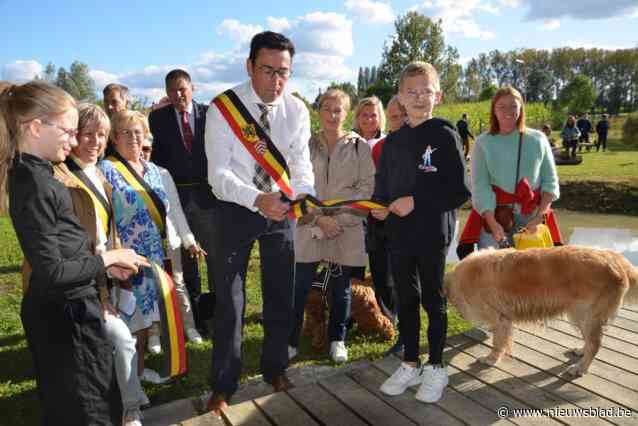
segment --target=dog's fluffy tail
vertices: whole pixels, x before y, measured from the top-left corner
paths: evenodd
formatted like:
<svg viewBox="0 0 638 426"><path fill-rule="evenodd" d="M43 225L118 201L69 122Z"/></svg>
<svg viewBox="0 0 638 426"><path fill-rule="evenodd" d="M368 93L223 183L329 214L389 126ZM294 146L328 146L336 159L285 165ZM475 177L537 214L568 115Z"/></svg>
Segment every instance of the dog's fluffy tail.
<svg viewBox="0 0 638 426"><path fill-rule="evenodd" d="M638 268L631 266L627 271L629 282L629 288L624 298L624 304L634 305L638 305Z"/></svg>

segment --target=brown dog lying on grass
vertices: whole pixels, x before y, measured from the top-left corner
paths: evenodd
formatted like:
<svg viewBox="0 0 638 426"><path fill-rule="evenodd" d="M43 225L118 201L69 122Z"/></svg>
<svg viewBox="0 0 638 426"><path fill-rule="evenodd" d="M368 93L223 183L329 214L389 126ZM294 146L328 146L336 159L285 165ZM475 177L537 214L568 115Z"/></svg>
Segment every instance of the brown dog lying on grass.
<svg viewBox="0 0 638 426"><path fill-rule="evenodd" d="M568 373L577 377L585 374L601 345L603 326L613 318L622 304L638 304L638 270L621 255L611 251L575 246L564 246L556 248L519 250L511 249L478 251L464 259L445 277L444 292L450 301L467 320L490 327L493 332L493 348L491 353L479 361L492 365L497 364L504 354L511 355L513 323L526 322L541 322L564 314L582 333L585 343L584 348L573 351L582 357L579 362L569 368Z"/></svg>
<svg viewBox="0 0 638 426"><path fill-rule="evenodd" d="M363 281L351 279L352 287L351 318L361 332L367 334L376 334L387 340L394 340L395 330L391 321L384 316L377 303L370 275ZM327 333L329 309L320 291L312 288L309 293L305 308L305 317L302 334L311 337L314 349L322 349L329 343Z"/></svg>

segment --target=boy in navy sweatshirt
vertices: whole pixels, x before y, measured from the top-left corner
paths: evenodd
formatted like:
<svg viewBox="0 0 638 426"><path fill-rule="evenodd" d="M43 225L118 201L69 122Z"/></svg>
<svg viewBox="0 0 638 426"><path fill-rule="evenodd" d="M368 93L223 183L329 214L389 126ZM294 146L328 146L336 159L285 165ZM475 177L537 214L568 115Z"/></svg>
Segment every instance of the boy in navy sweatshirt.
<svg viewBox="0 0 638 426"><path fill-rule="evenodd" d="M408 124L387 137L376 176L374 199L389 203L388 208L373 210L371 215L380 220L386 220L393 276L399 295L399 327L405 345L404 361L394 374L383 383L380 390L387 395L400 395L410 386L421 383L415 398L424 402L437 402L448 383L447 371L442 359L447 331L447 303L441 292L447 252L453 236L456 220L456 209L471 197L460 138L452 123L432 117L433 107L441 101L439 75L432 65L422 62L413 62L403 70L400 77L399 98L407 112ZM428 328L429 362L419 367L420 305L426 310L429 321Z"/></svg>

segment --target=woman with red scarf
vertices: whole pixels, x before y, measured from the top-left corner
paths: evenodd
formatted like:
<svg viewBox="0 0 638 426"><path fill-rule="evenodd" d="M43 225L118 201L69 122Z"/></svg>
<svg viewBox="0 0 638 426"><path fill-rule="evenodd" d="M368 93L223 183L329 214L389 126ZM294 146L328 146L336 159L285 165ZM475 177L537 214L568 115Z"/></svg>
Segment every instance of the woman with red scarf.
<svg viewBox="0 0 638 426"><path fill-rule="evenodd" d="M481 248L513 245L512 234L523 227L529 232L534 233L538 225L545 222L549 228L555 244L562 244L561 237L550 204L559 197L559 182L550 144L543 132L525 127L525 113L523 97L515 88L507 87L499 90L492 99L489 131L479 136L472 152L472 201L473 209L461 236L457 252L461 258L470 253L475 243Z"/></svg>

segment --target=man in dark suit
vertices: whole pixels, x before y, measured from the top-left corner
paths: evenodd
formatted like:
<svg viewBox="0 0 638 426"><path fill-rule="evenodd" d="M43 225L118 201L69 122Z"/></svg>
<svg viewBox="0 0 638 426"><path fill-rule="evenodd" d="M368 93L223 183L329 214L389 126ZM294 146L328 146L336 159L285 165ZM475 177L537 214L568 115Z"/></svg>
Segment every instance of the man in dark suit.
<svg viewBox="0 0 638 426"><path fill-rule="evenodd" d="M150 129L154 140L151 160L156 164L167 169L175 181L182 206L190 228L201 246L208 254L206 259L209 290L213 291L214 252L213 248L214 230L213 224L216 205L216 199L207 180L207 161L204 144L205 123L208 106L193 101L193 85L189 74L180 68L169 72L165 77L166 91L171 103L151 112L149 119ZM182 251L183 267L185 283L191 299L196 326L203 335L208 334L204 320L198 308L201 285L197 259L190 256L187 251Z"/></svg>

